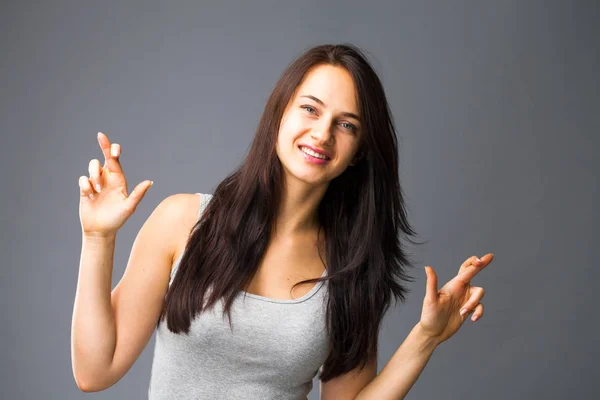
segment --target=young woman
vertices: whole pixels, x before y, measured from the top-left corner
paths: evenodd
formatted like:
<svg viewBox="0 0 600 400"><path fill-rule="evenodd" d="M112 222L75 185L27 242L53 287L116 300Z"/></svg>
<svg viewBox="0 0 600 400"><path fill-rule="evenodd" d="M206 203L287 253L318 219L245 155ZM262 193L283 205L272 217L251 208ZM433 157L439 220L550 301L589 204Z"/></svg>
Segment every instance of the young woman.
<svg viewBox="0 0 600 400"><path fill-rule="evenodd" d="M361 51L352 45L322 45L306 51L284 71L268 100L251 147L241 166L219 184L213 194L175 194L162 201L144 224L135 240L124 276L111 293L111 281L116 233L131 215L153 182L144 180L128 195L127 183L119 162L121 147L99 132L98 141L105 159L103 167L97 159L89 162L89 176L80 177L80 214L83 242L72 328L72 365L77 386L85 392L107 389L125 375L157 329L149 397L153 399L305 399L318 372L321 383L321 399L402 399L417 379L436 347L453 335L472 312L472 321L483 316L483 288L469 285L471 278L492 261L493 254L469 257L461 266L458 275L438 291L435 270L425 266L428 282L420 320L384 368L377 374L378 329L392 299L403 301L408 290L401 283L413 280L405 271L411 265L399 237L416 235L408 223L398 175L398 154L396 134L381 82Z"/></svg>

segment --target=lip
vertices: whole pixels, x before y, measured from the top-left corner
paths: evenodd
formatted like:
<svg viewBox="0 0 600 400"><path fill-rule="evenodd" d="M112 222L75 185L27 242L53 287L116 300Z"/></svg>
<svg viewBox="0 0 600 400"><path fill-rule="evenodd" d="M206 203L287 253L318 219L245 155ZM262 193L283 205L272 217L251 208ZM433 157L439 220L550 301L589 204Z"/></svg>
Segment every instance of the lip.
<svg viewBox="0 0 600 400"><path fill-rule="evenodd" d="M326 156L330 159L332 158L331 154L323 150L313 147L309 145L303 144L301 144L297 147L300 149L301 147L305 147L310 149L315 152Z"/></svg>
<svg viewBox="0 0 600 400"><path fill-rule="evenodd" d="M319 165L325 165L329 163L331 159L323 159L316 157L314 157L310 155L299 149L299 151L306 161L307 161L312 164Z"/></svg>

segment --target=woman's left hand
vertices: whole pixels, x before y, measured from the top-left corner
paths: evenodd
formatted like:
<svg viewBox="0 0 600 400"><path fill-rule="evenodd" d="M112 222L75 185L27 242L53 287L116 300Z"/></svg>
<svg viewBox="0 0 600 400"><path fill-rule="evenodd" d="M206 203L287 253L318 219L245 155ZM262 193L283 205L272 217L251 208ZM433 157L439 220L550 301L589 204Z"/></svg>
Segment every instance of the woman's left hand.
<svg viewBox="0 0 600 400"><path fill-rule="evenodd" d="M482 257L479 262L475 255L466 260L461 266L458 274L438 291L437 286L437 276L432 267L426 265L427 283L426 292L419 324L423 333L431 337L438 343L442 343L456 333L471 312L473 312L472 321L479 319L483 314L483 305L479 302L484 296L484 288L471 286L470 282L473 277L489 264L495 256L490 253ZM461 315L461 310L465 310Z"/></svg>

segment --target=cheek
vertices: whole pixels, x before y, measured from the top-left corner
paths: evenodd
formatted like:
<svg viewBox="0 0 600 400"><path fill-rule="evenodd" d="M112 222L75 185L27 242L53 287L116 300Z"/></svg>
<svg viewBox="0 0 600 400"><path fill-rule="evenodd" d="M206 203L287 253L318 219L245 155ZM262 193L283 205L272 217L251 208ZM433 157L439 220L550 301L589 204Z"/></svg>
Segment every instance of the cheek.
<svg viewBox="0 0 600 400"><path fill-rule="evenodd" d="M289 127L281 125L278 136L276 145L277 153L280 155L291 152L289 151L294 142L295 138L294 131L289 129Z"/></svg>
<svg viewBox="0 0 600 400"><path fill-rule="evenodd" d="M297 113L293 112L291 112L282 122L282 127L285 127L286 132L287 131L296 131L303 128L306 124L306 122L302 117L302 116Z"/></svg>
<svg viewBox="0 0 600 400"><path fill-rule="evenodd" d="M358 148L358 146L353 139L349 136L344 136L343 139L345 140L340 140L339 143L341 153L344 154L344 157L350 159L354 158L357 152Z"/></svg>
<svg viewBox="0 0 600 400"><path fill-rule="evenodd" d="M277 149L280 150L288 146L291 139L287 127L282 125L280 128L277 139Z"/></svg>
<svg viewBox="0 0 600 400"><path fill-rule="evenodd" d="M302 119L292 115L287 118L283 120L280 126L278 137L278 142L281 142L282 145L289 144L295 139L295 137L301 134L304 125Z"/></svg>

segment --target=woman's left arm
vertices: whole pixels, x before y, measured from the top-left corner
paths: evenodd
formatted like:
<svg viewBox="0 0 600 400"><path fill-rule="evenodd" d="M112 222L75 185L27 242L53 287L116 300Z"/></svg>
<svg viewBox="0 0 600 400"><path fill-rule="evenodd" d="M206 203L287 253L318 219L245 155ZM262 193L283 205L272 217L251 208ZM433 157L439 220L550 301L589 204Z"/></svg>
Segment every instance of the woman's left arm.
<svg viewBox="0 0 600 400"><path fill-rule="evenodd" d="M493 261L494 255L490 253L479 259L475 256L470 257L461 266L458 274L438 291L437 286L437 276L432 267L426 265L427 285L420 322L413 328L402 344L379 374L366 386L360 392L354 400L396 400L403 399L419 377L437 346L456 333L471 312L473 312L472 321L479 319L483 314L483 306L480 302L484 295L484 288L471 286L470 282L472 278Z"/></svg>

